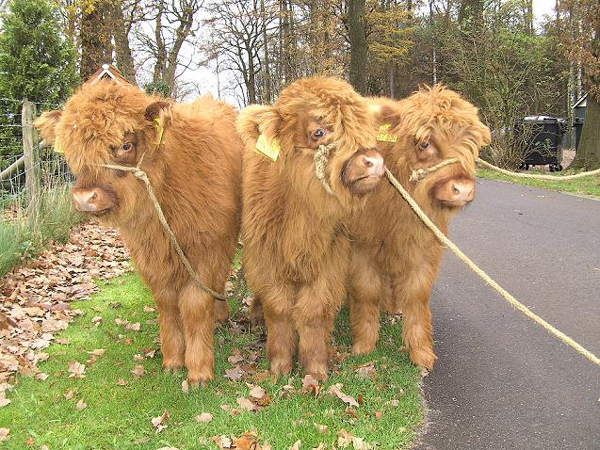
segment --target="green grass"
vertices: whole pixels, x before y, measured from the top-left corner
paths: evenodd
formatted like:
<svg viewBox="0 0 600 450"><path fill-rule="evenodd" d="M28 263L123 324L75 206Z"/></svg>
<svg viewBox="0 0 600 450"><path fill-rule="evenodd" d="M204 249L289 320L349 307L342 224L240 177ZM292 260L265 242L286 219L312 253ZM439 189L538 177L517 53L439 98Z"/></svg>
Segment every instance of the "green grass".
<svg viewBox="0 0 600 450"><path fill-rule="evenodd" d="M0 223L0 277L23 260L42 251L47 243L51 241L62 243L67 241L71 227L83 219L82 215L76 212L73 208L68 186L64 185L50 188L43 191L35 207L24 208L19 199L13 200L11 205L5 205L16 211L16 217L10 217L10 221L3 217Z"/></svg>
<svg viewBox="0 0 600 450"><path fill-rule="evenodd" d="M541 188L578 195L592 196L600 199L600 177L596 176L587 177L568 181L549 181L520 178L509 176L485 169L477 168L477 175L483 178L495 180L506 181L518 184ZM570 175L578 172L568 171L560 172L560 175ZM528 173L542 173L531 169Z"/></svg>
<svg viewBox="0 0 600 450"><path fill-rule="evenodd" d="M69 343L52 345L47 351L51 357L38 368L51 376L45 381L19 377L17 387L7 395L13 402L0 410L0 427L10 428L10 439L3 448L22 449L29 438L35 442L34 449L46 444L51 449L157 449L164 446L173 446L180 449L201 448L217 448L213 442L199 443L205 438L218 435L240 436L242 432L253 430L275 450L287 449L298 440L302 441L302 449L310 449L325 441L329 449L337 440L337 432L343 428L380 449L395 449L409 447L423 418L418 383L420 379L419 370L408 362L407 354L399 352L400 328L385 319L380 340L375 352L361 357L349 357L335 366L332 376L321 386L324 393L333 383L344 383L341 391L363 401L356 411L358 417L351 417L340 399L323 394L316 398L307 394L278 395L284 385L290 383L300 389L302 374L295 370L290 379L256 381L253 377L237 382L224 378L225 369L233 367L227 360L233 349L240 349L243 357L260 342L260 333L247 331L245 318L238 305L232 304L232 322L219 328L215 335L215 380L204 388L182 392L181 385L186 372L171 374L162 372L160 351L153 359L134 361L133 356L151 348L157 348L158 325L145 322L156 318L156 312L143 312L144 305L154 306L149 291L134 273L101 287L101 292L90 301L74 303L72 307L81 309L84 313L59 336ZM256 413L244 411L237 416L221 410L221 404L239 408L235 399L249 396L246 382L262 386L271 395L271 403ZM344 308L338 319L334 337L338 352L349 352L350 338L347 312ZM67 363L73 360L86 364L86 377L81 379L68 378ZM170 415L166 429L157 435L150 420L168 410ZM377 373L371 378L361 378L354 372L358 366L373 360ZM115 317L141 323L141 331L126 331L115 323ZM197 423L193 417L203 412L211 413L214 417L210 423ZM107 352L90 365L88 351L104 348ZM145 375L135 381L130 371L137 364L144 365ZM268 369L265 353L261 348L256 373ZM82 398L88 406L81 411L76 410L76 404ZM95 315L104 319L97 328L91 321ZM76 388L75 396L69 401L63 395ZM328 426L324 433L318 431L315 424ZM118 379L126 379L127 386L117 386ZM110 307L110 302L119 302L119 308Z"/></svg>

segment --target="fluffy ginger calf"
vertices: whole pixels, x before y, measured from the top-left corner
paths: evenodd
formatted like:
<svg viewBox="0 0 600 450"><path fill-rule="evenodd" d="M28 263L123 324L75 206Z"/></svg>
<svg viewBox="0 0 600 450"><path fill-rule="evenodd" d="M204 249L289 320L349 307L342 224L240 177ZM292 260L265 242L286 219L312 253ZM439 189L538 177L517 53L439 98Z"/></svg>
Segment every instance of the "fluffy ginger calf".
<svg viewBox="0 0 600 450"><path fill-rule="evenodd" d="M218 301L195 285L172 247L152 205L144 183L128 172L99 167L103 164L135 166L146 172L166 218L184 252L205 286L222 293L236 247L240 218L242 144L235 131L236 112L232 108L207 96L189 104L173 104L147 95L133 86L101 81L93 85L84 85L66 104L63 111L46 112L35 122L44 139L63 150L68 164L77 177L72 192L75 208L118 228L131 252L137 270L149 286L158 307L163 367L167 370L187 366L189 383L205 382L213 377L213 349L214 307L219 319L227 318L227 303Z"/></svg>
<svg viewBox="0 0 600 450"><path fill-rule="evenodd" d="M354 240L351 268L349 272L351 325L353 338L353 354L366 353L374 349L378 337L380 305L393 312L401 311L403 316L402 339L413 363L432 370L436 357L432 345L432 328L429 304L430 290L437 276L442 253L442 246L393 187L387 184L374 194L373 200L355 214L352 224ZM391 132L397 141L380 143L378 149L383 156L387 167L417 202L421 208L443 233L447 233L449 221L459 210L474 198L475 161L480 147L490 144L490 130L479 120L477 109L456 93L441 86L423 89L400 101L388 103L390 107L388 120L393 126ZM449 158L458 158L458 163L448 165L430 173L419 181L409 181L414 170L430 168ZM382 298L388 303L379 305Z"/></svg>
<svg viewBox="0 0 600 450"><path fill-rule="evenodd" d="M267 348L272 374L285 374L291 371L296 348L304 372L322 380L327 376L331 332L335 316L346 293L345 283L350 255L350 243L345 234L345 223L351 210L365 204L367 193L377 186L383 173L383 160L376 150L376 129L374 109L345 82L336 79L316 77L297 81L282 91L273 106L250 106L241 112L238 121L238 130L246 146L244 157L242 230L245 272L249 287L255 293L255 307L261 301L267 328ZM333 147L324 171L324 183L316 177L315 153L325 145ZM255 151L260 134L263 142L281 147L276 163Z"/></svg>

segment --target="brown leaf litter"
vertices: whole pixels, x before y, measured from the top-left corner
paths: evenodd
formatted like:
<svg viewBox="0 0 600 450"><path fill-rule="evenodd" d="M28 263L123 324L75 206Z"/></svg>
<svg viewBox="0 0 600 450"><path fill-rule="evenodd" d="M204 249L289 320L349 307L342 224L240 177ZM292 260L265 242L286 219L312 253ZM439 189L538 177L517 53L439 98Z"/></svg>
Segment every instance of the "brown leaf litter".
<svg viewBox="0 0 600 450"><path fill-rule="evenodd" d="M105 228L94 222L85 222L72 229L69 242L63 245L52 244L44 253L28 261L21 267L15 268L0 279L0 385L7 384L16 373L26 376L34 375L39 379L45 379L48 375L40 374L37 363L49 357L43 351L55 339L55 334L65 329L75 316L80 315L81 311L70 308L69 302L86 299L97 290L94 279L110 279L132 270L129 264L129 254L115 229ZM101 326L102 319L97 317L92 320L97 326Z"/></svg>

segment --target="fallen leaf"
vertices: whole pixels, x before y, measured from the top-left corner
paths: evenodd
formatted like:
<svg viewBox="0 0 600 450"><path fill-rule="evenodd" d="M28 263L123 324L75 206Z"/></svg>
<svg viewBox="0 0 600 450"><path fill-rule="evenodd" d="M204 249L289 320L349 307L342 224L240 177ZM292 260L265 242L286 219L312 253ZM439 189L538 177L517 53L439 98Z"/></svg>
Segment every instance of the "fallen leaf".
<svg viewBox="0 0 600 450"><path fill-rule="evenodd" d="M352 438L353 436L344 429L341 429L338 433L337 445L341 448L345 448L349 446L352 442Z"/></svg>
<svg viewBox="0 0 600 450"><path fill-rule="evenodd" d="M11 400L6 398L5 399L3 395L1 398L0 396L0 407L2 407L6 406L11 403Z"/></svg>
<svg viewBox="0 0 600 450"><path fill-rule="evenodd" d="M297 440L289 449L290 450L299 450L301 446L301 440Z"/></svg>
<svg viewBox="0 0 600 450"><path fill-rule="evenodd" d="M141 326L139 322L138 323L128 324L126 324L125 329L127 331L139 331Z"/></svg>
<svg viewBox="0 0 600 450"><path fill-rule="evenodd" d="M141 365L136 365L131 371L131 373L134 375L134 379L139 379L144 373L144 367Z"/></svg>
<svg viewBox="0 0 600 450"><path fill-rule="evenodd" d="M99 325L103 320L104 319L100 316L96 316L92 318L91 322L94 324Z"/></svg>
<svg viewBox="0 0 600 450"><path fill-rule="evenodd" d="M240 381L244 372L240 367L236 367L232 369L226 369L225 372L225 377L233 381Z"/></svg>
<svg viewBox="0 0 600 450"><path fill-rule="evenodd" d="M184 393L188 393L189 391L189 384L187 380L183 380L181 384L182 392Z"/></svg>
<svg viewBox="0 0 600 450"><path fill-rule="evenodd" d="M227 360L228 360L229 363L234 365L244 361L244 358L240 355L231 355L233 356L229 356Z"/></svg>
<svg viewBox="0 0 600 450"><path fill-rule="evenodd" d="M141 361L145 359L143 355L139 354L135 354L133 357L133 360L136 361Z"/></svg>
<svg viewBox="0 0 600 450"><path fill-rule="evenodd" d="M73 398L76 392L76 389L71 389L64 394L64 398L67 400L69 400Z"/></svg>
<svg viewBox="0 0 600 450"><path fill-rule="evenodd" d="M76 409L80 411L81 410L85 409L87 406L87 405L82 398L77 402L76 407Z"/></svg>
<svg viewBox="0 0 600 450"><path fill-rule="evenodd" d="M155 311L155 309L149 306L145 305L144 304L143 311L146 313L150 313Z"/></svg>
<svg viewBox="0 0 600 450"><path fill-rule="evenodd" d="M239 438L234 438L233 443L233 448L241 450L261 450L258 439L256 433L252 431L253 432L246 432L242 434Z"/></svg>
<svg viewBox="0 0 600 450"><path fill-rule="evenodd" d="M260 386L254 386L250 384L248 384L249 389L250 387L249 394L250 396L256 399L261 399L266 396L266 391Z"/></svg>
<svg viewBox="0 0 600 450"><path fill-rule="evenodd" d="M312 393L315 397L319 394L320 390L320 386L318 381L311 375L306 375L302 380L302 385L301 392L306 393Z"/></svg>
<svg viewBox="0 0 600 450"><path fill-rule="evenodd" d="M318 432L322 434L324 434L327 432L328 428L328 426L316 423L313 423L313 424Z"/></svg>
<svg viewBox="0 0 600 450"><path fill-rule="evenodd" d="M8 428L0 428L0 442L3 441L7 441L10 437L9 438L10 429Z"/></svg>
<svg viewBox="0 0 600 450"><path fill-rule="evenodd" d="M104 349L95 349L91 351L88 351L88 354L95 356L102 356L105 354L106 350Z"/></svg>
<svg viewBox="0 0 600 450"><path fill-rule="evenodd" d="M220 406L221 409L226 412L233 416L233 415L237 415L241 413L241 410L232 408L232 407L226 404Z"/></svg>
<svg viewBox="0 0 600 450"><path fill-rule="evenodd" d="M343 383L337 383L329 387L327 394L332 394L336 396L345 403L350 406L359 407L359 404L353 397L342 392L341 388L343 387Z"/></svg>
<svg viewBox="0 0 600 450"><path fill-rule="evenodd" d="M49 376L48 374L40 372L41 373L36 374L35 377L37 380L41 381L45 381Z"/></svg>
<svg viewBox="0 0 600 450"><path fill-rule="evenodd" d="M85 372L86 366L76 361L70 361L68 364L69 378L73 378L80 379L85 378Z"/></svg>
<svg viewBox="0 0 600 450"><path fill-rule="evenodd" d="M232 448L232 440L227 437L223 435L221 436L214 436L209 438L209 440L215 443L219 448L220 449L228 449Z"/></svg>
<svg viewBox="0 0 600 450"><path fill-rule="evenodd" d="M169 418L169 413L166 409L165 412L161 415L152 419L151 418L151 423L154 428L155 428L157 433L160 433L163 429L167 427L167 426L162 423L166 422Z"/></svg>
<svg viewBox="0 0 600 450"><path fill-rule="evenodd" d="M239 406L243 409L249 411L254 412L258 411L258 407L250 400L246 398L242 397L241 397L236 400Z"/></svg>
<svg viewBox="0 0 600 450"><path fill-rule="evenodd" d="M125 380L121 378L122 379L120 379L115 383L120 386L124 386L128 384L127 383L126 380Z"/></svg>
<svg viewBox="0 0 600 450"><path fill-rule="evenodd" d="M195 417L196 422L201 423L207 423L213 420L213 415L209 413L204 412Z"/></svg>
<svg viewBox="0 0 600 450"><path fill-rule="evenodd" d="M370 450L374 447L364 441L364 438L360 438L352 436L352 441L353 449L356 450Z"/></svg>
<svg viewBox="0 0 600 450"><path fill-rule="evenodd" d="M355 372L360 378L367 379L372 378L375 374L376 376L377 372L374 366L374 362L372 361L358 367L355 371Z"/></svg>

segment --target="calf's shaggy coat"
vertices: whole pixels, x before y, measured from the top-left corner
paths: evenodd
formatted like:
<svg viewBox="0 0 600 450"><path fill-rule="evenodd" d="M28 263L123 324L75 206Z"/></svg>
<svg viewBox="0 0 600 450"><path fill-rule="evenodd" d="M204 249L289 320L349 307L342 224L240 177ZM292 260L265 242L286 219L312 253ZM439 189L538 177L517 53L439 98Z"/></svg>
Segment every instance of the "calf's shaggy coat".
<svg viewBox="0 0 600 450"><path fill-rule="evenodd" d="M158 307L163 367L167 370L187 366L189 383L202 382L213 378L213 349L214 307L218 319L225 319L228 313L226 303L216 301L194 284L171 245L151 203L145 185L130 173L100 167L104 164L137 166L146 172L165 215L181 247L204 285L222 293L236 247L240 218L242 144L235 131L236 112L232 108L207 96L187 104L173 104L149 96L133 86L101 81L93 85L86 85L68 100L63 111L46 112L35 122L45 140L61 148L71 169L77 176L72 192L76 208L98 218L101 222L118 228L130 250L138 271L149 286Z"/></svg>
<svg viewBox="0 0 600 450"><path fill-rule="evenodd" d="M273 106L251 106L241 112L238 121L238 131L246 146L244 155L242 233L245 272L249 287L255 295L254 311L261 302L267 327L267 347L272 373L277 374L290 372L297 347L300 362L306 373L321 379L326 378L330 347L330 336L335 316L346 293L345 285L350 254L350 243L345 234L345 223L352 209L363 205L368 198L363 195L377 186L383 172L381 156L373 150L376 145L375 114L366 101L346 83L338 79L316 77L297 81L282 91ZM325 170L326 180L334 194L328 193L315 174L314 155L320 145L335 144ZM281 150L275 163L255 151L260 134L267 143L277 142Z"/></svg>
<svg viewBox="0 0 600 450"><path fill-rule="evenodd" d="M442 246L393 187L387 184L380 188L363 210L357 211L352 222L354 241L351 268L349 272L351 325L353 337L353 352L359 354L371 351L375 346L378 334L380 305L391 311L401 311L403 316L403 341L411 360L416 364L431 370L436 359L432 345L432 328L429 304L430 289L436 278L442 253ZM441 231L447 233L449 221L462 207L473 199L474 189L475 160L481 147L490 143L490 130L479 121L477 109L456 93L441 86L423 89L398 102L388 102L388 119L394 126L391 131L398 139L393 143L380 143L378 149L383 156L387 167ZM413 170L430 168L448 158L458 158L459 162L441 168L417 182L408 181Z"/></svg>

